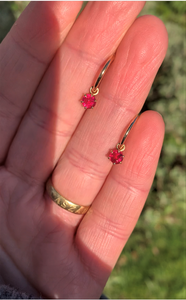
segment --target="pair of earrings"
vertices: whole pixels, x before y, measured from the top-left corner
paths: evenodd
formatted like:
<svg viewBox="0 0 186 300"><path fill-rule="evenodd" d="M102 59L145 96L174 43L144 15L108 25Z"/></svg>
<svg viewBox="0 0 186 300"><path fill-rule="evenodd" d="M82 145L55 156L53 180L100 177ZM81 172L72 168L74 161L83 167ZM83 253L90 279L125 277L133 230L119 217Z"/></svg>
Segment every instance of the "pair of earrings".
<svg viewBox="0 0 186 300"><path fill-rule="evenodd" d="M81 101L82 105L83 105L84 109L93 109L96 104L96 100L95 96L99 93L99 86L107 70L114 59L115 55L114 53L111 57L109 57L99 75L95 83L90 89L90 93L84 95L84 96ZM125 145L124 143L130 131L137 119L138 119L139 115L138 115L134 117L134 118L131 122L125 133L123 138L122 138L121 142L117 144L116 148L111 151L108 157L108 158L114 165L117 164L121 164L123 160L124 156L122 152L125 150Z"/></svg>

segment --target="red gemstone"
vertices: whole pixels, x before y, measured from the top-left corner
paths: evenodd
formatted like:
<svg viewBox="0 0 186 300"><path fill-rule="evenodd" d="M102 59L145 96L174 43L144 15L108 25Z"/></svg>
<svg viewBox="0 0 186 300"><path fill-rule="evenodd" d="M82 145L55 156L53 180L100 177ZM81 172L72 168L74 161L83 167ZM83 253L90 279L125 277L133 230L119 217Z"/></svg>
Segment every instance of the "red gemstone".
<svg viewBox="0 0 186 300"><path fill-rule="evenodd" d="M86 94L83 98L81 102L83 103L81 104L85 107L83 108L89 109L93 108L96 104L96 100L95 97L90 94Z"/></svg>
<svg viewBox="0 0 186 300"><path fill-rule="evenodd" d="M120 150L115 149L110 153L109 157L108 157L113 164L118 164L122 162L123 161L123 157L124 157L122 153L123 152L118 151Z"/></svg>

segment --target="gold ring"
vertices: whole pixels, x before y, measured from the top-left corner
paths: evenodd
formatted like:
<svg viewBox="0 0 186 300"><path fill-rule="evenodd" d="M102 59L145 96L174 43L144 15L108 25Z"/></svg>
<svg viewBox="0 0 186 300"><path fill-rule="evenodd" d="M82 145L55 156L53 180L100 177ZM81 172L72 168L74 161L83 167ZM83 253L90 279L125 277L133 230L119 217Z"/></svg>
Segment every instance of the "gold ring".
<svg viewBox="0 0 186 300"><path fill-rule="evenodd" d="M76 214L80 214L82 215L86 213L90 207L91 206L84 206L78 205L74 203L73 203L58 193L53 186L50 177L46 184L46 190L51 199L58 205L62 208L72 213Z"/></svg>

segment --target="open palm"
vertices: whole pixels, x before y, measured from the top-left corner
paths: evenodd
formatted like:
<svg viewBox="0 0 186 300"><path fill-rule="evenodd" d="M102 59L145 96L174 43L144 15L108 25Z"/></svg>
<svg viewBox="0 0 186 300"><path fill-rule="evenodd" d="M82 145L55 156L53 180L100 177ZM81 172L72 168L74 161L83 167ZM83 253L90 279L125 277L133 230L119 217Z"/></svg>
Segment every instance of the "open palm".
<svg viewBox="0 0 186 300"><path fill-rule="evenodd" d="M143 113L127 139L124 162L115 166L107 159L109 150L116 146L130 121L141 109L149 91L157 71L165 55L167 46L167 35L164 26L160 20L152 16L146 16L136 19L144 4L143 2L90 2L78 18L76 16L81 6L82 2L31 2L22 14L0 46L0 70L1 74L0 93L0 256L4 281L28 292L37 292L48 298L99 298L106 282L119 256L137 221L146 199L152 183L161 149L164 132L164 124L160 115L155 112ZM53 184L58 192L73 202L82 205L93 205L84 217L70 213L56 205L45 192L46 181L52 175ZM101 84L96 106L93 110L84 110L80 100L84 93L88 92L105 61L116 50L116 56Z"/></svg>

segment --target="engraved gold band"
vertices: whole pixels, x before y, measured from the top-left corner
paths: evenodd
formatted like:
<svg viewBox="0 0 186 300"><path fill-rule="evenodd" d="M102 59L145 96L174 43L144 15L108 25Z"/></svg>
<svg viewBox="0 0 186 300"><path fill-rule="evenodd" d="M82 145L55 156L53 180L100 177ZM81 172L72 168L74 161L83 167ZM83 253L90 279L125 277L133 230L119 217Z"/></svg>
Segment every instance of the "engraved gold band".
<svg viewBox="0 0 186 300"><path fill-rule="evenodd" d="M52 183L51 179L49 179L46 184L46 190L51 199L58 205L62 208L72 213L77 214L83 215L84 214L87 212L90 206L83 206L75 204L68 200L57 192L53 186Z"/></svg>

